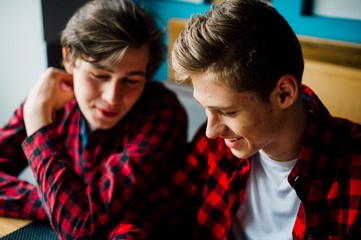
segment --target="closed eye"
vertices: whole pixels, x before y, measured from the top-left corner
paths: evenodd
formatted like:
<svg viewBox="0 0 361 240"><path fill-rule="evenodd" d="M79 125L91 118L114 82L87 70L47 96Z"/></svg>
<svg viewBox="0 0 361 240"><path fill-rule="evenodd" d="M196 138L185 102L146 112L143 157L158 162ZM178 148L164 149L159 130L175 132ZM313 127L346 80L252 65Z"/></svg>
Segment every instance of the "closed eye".
<svg viewBox="0 0 361 240"><path fill-rule="evenodd" d="M226 111L229 109L235 109L232 107L222 107L214 106L210 106L208 107L204 107L206 110L206 112L208 108L210 111L214 111L218 114L227 117L233 117L239 112L237 111ZM193 96L194 99L199 105L203 107L203 105L197 100L195 96Z"/></svg>
<svg viewBox="0 0 361 240"><path fill-rule="evenodd" d="M90 73L93 78L99 80L105 81L105 80L109 79L109 76L107 75L99 75L92 73Z"/></svg>
<svg viewBox="0 0 361 240"><path fill-rule="evenodd" d="M230 117L235 116L237 112L235 111L227 112L223 112L219 111L219 113L223 116Z"/></svg>
<svg viewBox="0 0 361 240"><path fill-rule="evenodd" d="M123 81L130 84L136 84L142 81L128 78L124 78Z"/></svg>

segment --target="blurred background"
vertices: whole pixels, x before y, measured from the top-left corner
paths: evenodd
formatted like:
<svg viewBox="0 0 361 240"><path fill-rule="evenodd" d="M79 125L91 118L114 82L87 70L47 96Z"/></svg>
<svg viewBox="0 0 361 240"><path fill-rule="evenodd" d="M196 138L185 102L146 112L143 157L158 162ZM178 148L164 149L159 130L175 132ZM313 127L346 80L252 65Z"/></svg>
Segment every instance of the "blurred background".
<svg viewBox="0 0 361 240"><path fill-rule="evenodd" d="M44 40L43 27L43 23L40 0L0 0L0 7L0 75L0 123L2 126L12 114L15 109L24 99L42 71L47 67L46 52L46 44Z"/></svg>
<svg viewBox="0 0 361 240"><path fill-rule="evenodd" d="M1 68L0 89L0 124L3 125L12 114L14 110L26 97L28 92L39 76L48 66L60 66L60 50L59 39L60 33L68 19L86 0L0 0L0 7L0 64ZM296 33L300 35L341 41L349 43L361 43L361 0L271 0L271 4L284 16ZM203 14L205 10L209 9L212 3L217 4L222 1L198 0L134 0L159 16L164 25L168 26L171 19L182 19L186 21L192 14L197 13ZM169 85L179 93L182 101L191 115L191 133L205 118L204 111L191 100L192 93L186 87ZM155 77L158 81L164 81L168 83L169 75L167 63L165 61ZM166 35L164 41L168 44L169 36Z"/></svg>

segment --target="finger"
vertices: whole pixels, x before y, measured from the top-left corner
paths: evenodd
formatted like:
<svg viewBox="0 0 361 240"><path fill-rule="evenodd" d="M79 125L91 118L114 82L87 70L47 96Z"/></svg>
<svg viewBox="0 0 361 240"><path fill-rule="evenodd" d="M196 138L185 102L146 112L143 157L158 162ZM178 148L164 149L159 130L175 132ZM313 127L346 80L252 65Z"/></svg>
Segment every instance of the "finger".
<svg viewBox="0 0 361 240"><path fill-rule="evenodd" d="M59 84L60 84L60 88L64 91L73 91L73 84L72 80L71 82L67 81L69 82L62 80L61 80Z"/></svg>
<svg viewBox="0 0 361 240"><path fill-rule="evenodd" d="M65 97L66 101L67 102L75 98L75 96L74 91L68 91L65 93Z"/></svg>
<svg viewBox="0 0 361 240"><path fill-rule="evenodd" d="M71 91L64 91L60 94L59 94L57 99L53 104L53 111L61 109L67 103L74 99L75 97L74 91L70 90Z"/></svg>
<svg viewBox="0 0 361 240"><path fill-rule="evenodd" d="M73 76L64 71L60 69L54 69L54 72L59 80L59 84L60 88L64 91L72 91L73 89Z"/></svg>

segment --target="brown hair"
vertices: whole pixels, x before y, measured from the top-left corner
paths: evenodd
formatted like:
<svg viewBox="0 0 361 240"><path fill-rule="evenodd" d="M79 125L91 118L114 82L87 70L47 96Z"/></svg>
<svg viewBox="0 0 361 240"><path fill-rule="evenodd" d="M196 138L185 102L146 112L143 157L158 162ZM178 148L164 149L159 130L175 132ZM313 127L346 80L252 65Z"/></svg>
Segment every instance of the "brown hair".
<svg viewBox="0 0 361 240"><path fill-rule="evenodd" d="M147 69L147 77L151 78L159 67L164 58L165 48L163 41L164 32L159 29L153 16L147 12L139 5L129 0L94 0L87 3L76 12L70 19L62 33L61 38L61 42L62 46L67 48L72 60L73 65L78 58L93 63L105 60L107 68L113 68L120 62L126 50L130 47L138 48L144 44L149 44L150 50L150 58Z"/></svg>

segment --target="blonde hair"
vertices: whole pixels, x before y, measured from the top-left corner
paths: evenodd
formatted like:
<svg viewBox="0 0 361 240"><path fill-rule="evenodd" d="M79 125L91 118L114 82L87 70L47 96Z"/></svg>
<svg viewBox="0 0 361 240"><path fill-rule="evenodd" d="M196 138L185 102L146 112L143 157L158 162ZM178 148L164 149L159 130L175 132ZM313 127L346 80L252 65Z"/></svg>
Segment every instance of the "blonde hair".
<svg viewBox="0 0 361 240"><path fill-rule="evenodd" d="M303 69L303 57L299 42L295 34L287 22L275 9L265 2L254 0L227 0L218 6L214 6L203 15L199 14L192 16L184 30L174 44L171 57L171 66L174 70L177 81L183 82L195 73L202 72L213 75L211 79L225 83L230 88L238 92L251 91L258 93L262 98L266 100L280 77L285 74L293 74L301 84Z"/></svg>

